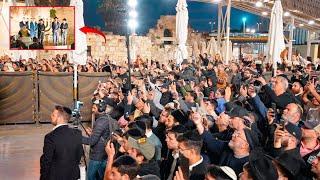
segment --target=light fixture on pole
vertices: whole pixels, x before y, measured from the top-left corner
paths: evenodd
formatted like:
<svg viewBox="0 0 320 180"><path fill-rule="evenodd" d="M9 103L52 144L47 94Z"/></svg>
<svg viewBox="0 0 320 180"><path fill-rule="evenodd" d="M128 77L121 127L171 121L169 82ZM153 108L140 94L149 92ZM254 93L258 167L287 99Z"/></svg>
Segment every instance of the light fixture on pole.
<svg viewBox="0 0 320 180"><path fill-rule="evenodd" d="M129 13L129 17L134 19L137 18L138 15L136 11L135 10L131 10Z"/></svg>
<svg viewBox="0 0 320 180"><path fill-rule="evenodd" d="M127 51L128 63L128 80L129 90L131 90L131 56L130 47L133 45L132 40L132 38L130 41L130 35L134 35L137 27L138 25L136 18L137 18L138 14L135 9L138 3L137 0L128 0L128 18L127 25L126 42ZM133 47L133 52L135 51Z"/></svg>
<svg viewBox="0 0 320 180"><path fill-rule="evenodd" d="M251 31L250 27L249 29L248 27L246 30L246 33L250 33Z"/></svg>
<svg viewBox="0 0 320 180"><path fill-rule="evenodd" d="M260 25L261 27L262 23L257 23L258 28L257 31L258 32L260 32Z"/></svg>
<svg viewBox="0 0 320 180"><path fill-rule="evenodd" d="M137 0L128 0L128 4L130 8L135 8L137 5Z"/></svg>
<svg viewBox="0 0 320 180"><path fill-rule="evenodd" d="M242 18L243 26L243 33L245 33L246 25L247 18L245 17Z"/></svg>

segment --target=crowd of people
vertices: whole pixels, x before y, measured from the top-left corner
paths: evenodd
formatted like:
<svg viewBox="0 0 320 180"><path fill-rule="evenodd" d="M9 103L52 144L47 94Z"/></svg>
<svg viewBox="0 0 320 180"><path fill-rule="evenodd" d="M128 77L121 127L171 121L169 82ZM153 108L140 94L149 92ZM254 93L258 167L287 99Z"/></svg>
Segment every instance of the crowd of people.
<svg viewBox="0 0 320 180"><path fill-rule="evenodd" d="M149 65L141 63L136 69L139 74L129 78L128 69L123 66L118 67L107 61L113 75L104 82L100 82L92 98L92 112L96 115L92 128L86 128L87 135L82 136L82 143L90 146L89 161L87 171L87 179L106 179L110 180L131 179L193 180L205 179L209 180L216 179L268 180L273 179L320 179L320 144L319 140L320 130L320 90L319 75L315 72L320 66L311 62L290 66L293 75L288 75L288 65L279 65L275 76L270 78L264 77L265 72L271 67L264 66L248 59L226 65L215 58L211 59L204 54L196 64L184 60L179 68L170 65L162 65L152 61ZM56 108L54 112L64 114L71 114L68 110ZM47 168L41 168L42 178L51 173ZM41 167L46 167L46 157L44 152L41 163Z"/></svg>

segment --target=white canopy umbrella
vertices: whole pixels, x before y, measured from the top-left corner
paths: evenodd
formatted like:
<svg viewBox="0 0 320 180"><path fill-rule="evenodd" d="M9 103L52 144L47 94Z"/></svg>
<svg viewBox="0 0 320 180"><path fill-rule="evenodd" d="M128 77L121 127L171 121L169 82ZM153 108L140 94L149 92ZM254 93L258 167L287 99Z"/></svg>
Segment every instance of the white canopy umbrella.
<svg viewBox="0 0 320 180"><path fill-rule="evenodd" d="M230 40L228 44L226 40L225 39L222 43L221 52L222 50L222 57L225 62L227 62L226 59L227 59L227 55L228 57L228 64L230 59L233 59L229 56L233 54L232 51L232 43ZM227 54L227 50L228 48L229 55L228 55Z"/></svg>
<svg viewBox="0 0 320 180"><path fill-rule="evenodd" d="M176 15L176 34L178 45L175 55L176 59L176 63L179 67L183 60L188 58L188 54L187 50L186 43L188 36L188 21L189 17L188 16L188 12L186 0L178 0L176 7L177 14Z"/></svg>
<svg viewBox="0 0 320 180"><path fill-rule="evenodd" d="M80 31L80 28L84 27L83 8L83 1L81 0L71 0L70 2L70 6L75 6L75 14L76 18L75 25L75 35L76 39L75 50L73 51L71 51L71 58L69 59L72 59L74 64L86 65L87 55L87 45L86 34Z"/></svg>
<svg viewBox="0 0 320 180"><path fill-rule="evenodd" d="M271 14L269 30L268 45L268 54L269 62L273 62L274 76L276 73L277 67L277 63L281 63L281 59L280 55L281 53L285 48L284 36L283 31L283 9L281 4L281 0L276 0L273 7Z"/></svg>

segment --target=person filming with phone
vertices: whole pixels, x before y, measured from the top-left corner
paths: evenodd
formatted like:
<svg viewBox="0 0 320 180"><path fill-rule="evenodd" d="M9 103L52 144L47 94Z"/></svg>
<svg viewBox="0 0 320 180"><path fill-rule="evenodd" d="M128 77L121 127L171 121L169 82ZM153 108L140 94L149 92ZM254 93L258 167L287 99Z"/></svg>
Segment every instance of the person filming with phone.
<svg viewBox="0 0 320 180"><path fill-rule="evenodd" d="M85 129L89 136L88 137L84 136L82 138L82 143L86 145L90 145L89 161L87 171L87 180L96 180L103 179L106 165L107 155L104 149L108 138L110 137L113 129L114 129L116 121L109 115L105 112L107 105L103 100L99 99L93 102L92 111L95 115L96 119L93 125L93 128L87 128Z"/></svg>

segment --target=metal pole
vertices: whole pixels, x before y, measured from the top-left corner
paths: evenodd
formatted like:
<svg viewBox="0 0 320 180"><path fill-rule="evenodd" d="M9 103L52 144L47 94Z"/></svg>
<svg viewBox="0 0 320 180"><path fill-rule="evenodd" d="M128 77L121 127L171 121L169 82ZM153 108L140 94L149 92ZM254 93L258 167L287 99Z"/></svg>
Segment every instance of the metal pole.
<svg viewBox="0 0 320 180"><path fill-rule="evenodd" d="M128 76L129 90L131 90L131 64L130 49L130 39L129 32L127 32L126 37L126 45L127 49L128 65Z"/></svg>
<svg viewBox="0 0 320 180"><path fill-rule="evenodd" d="M243 21L243 33L246 33L246 28L245 30L246 25L246 21Z"/></svg>
<svg viewBox="0 0 320 180"><path fill-rule="evenodd" d="M226 49L227 47L226 54L226 59L225 61L227 65L229 64L230 54L229 49L230 51L229 45L230 47L230 23L231 7L231 0L228 0L227 11L227 26L226 31L227 29L226 36L226 42L227 40L226 45L227 46Z"/></svg>
<svg viewBox="0 0 320 180"><path fill-rule="evenodd" d="M308 58L311 54L311 34L310 30L308 30L307 39L307 56Z"/></svg>
<svg viewBox="0 0 320 180"><path fill-rule="evenodd" d="M293 33L294 27L293 29L294 25L294 22L295 20L293 16L291 19L290 29L289 36L289 45L288 56L288 60L290 64L292 61L292 56L293 40Z"/></svg>
<svg viewBox="0 0 320 180"><path fill-rule="evenodd" d="M219 51L221 47L221 26L222 12L222 4L220 1L218 4L218 32L217 30L218 35L217 39L218 41Z"/></svg>
<svg viewBox="0 0 320 180"><path fill-rule="evenodd" d="M77 90L78 86L78 73L77 66L75 63L73 66L74 71L73 72L73 92L74 106L75 108L76 102L78 99L78 88Z"/></svg>

